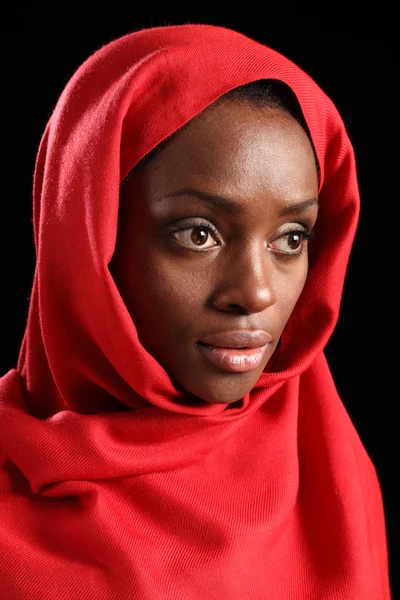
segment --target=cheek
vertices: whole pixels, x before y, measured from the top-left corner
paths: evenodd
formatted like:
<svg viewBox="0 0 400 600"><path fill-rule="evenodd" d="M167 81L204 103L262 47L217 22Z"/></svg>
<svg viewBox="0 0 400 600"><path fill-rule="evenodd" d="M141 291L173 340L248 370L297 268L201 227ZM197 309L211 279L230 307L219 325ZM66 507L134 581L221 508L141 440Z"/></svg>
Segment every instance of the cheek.
<svg viewBox="0 0 400 600"><path fill-rule="evenodd" d="M185 268L185 260L177 259L165 251L159 251L153 246L146 244L143 252L143 247L134 249L131 245L129 252L121 253L116 270L118 274L117 285L141 337L154 342L156 337L168 335L170 339L180 335L183 330L188 334L191 323L198 319L207 294L205 275L204 269Z"/></svg>
<svg viewBox="0 0 400 600"><path fill-rule="evenodd" d="M276 303L280 318L281 326L281 331L284 328L303 290L307 278L308 268L308 261L306 257L303 258L293 267L285 273L280 273L275 282L275 290L277 301Z"/></svg>

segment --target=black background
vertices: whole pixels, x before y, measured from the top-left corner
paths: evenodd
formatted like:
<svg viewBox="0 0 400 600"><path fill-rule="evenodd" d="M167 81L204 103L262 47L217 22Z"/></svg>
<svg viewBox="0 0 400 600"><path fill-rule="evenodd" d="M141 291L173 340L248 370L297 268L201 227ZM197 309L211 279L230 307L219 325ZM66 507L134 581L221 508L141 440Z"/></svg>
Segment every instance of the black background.
<svg viewBox="0 0 400 600"><path fill-rule="evenodd" d="M281 52L305 70L332 99L341 113L356 152L362 204L360 222L348 270L339 322L325 351L341 397L377 470L383 493L387 522L393 595L396 599L399 583L395 578L394 516L398 471L392 429L399 394L394 382L396 370L396 310L393 291L397 286L398 269L395 251L398 190L396 156L398 157L398 95L393 74L399 72L395 59L391 23L396 17L383 10L350 18L348 9L322 16L308 15L287 6L264 9L263 15L250 3L241 6L236 15L230 9L221 15L215 8L201 10L141 9L113 3L89 8L87 15L67 7L18 6L2 18L3 69L3 147L1 270L1 349L0 374L15 366L25 323L34 265L31 196L34 163L41 134L63 88L77 67L99 47L117 37L142 27L190 22L218 24L236 29Z"/></svg>

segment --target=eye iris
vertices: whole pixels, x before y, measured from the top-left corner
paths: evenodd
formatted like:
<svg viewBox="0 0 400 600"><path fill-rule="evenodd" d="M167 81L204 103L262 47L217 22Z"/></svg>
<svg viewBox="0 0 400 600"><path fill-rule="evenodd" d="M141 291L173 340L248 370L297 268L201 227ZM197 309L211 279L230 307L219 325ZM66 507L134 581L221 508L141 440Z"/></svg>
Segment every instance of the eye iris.
<svg viewBox="0 0 400 600"><path fill-rule="evenodd" d="M194 228L192 233L191 236L191 240L194 244L199 245L200 245L206 241L208 237L208 233L205 229L204 227L198 227Z"/></svg>
<svg viewBox="0 0 400 600"><path fill-rule="evenodd" d="M293 232L288 235L288 243L289 247L293 250L297 250L300 247L302 238L301 233Z"/></svg>

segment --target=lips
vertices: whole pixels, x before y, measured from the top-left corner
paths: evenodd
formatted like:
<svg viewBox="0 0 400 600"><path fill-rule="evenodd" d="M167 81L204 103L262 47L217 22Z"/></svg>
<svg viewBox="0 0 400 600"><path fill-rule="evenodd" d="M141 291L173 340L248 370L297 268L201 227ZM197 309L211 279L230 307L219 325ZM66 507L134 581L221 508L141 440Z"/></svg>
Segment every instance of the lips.
<svg viewBox="0 0 400 600"><path fill-rule="evenodd" d="M272 336L267 332L263 330L244 330L242 329L217 333L207 336L198 342L203 345L221 348L233 348L238 349L255 348L262 347L272 342Z"/></svg>

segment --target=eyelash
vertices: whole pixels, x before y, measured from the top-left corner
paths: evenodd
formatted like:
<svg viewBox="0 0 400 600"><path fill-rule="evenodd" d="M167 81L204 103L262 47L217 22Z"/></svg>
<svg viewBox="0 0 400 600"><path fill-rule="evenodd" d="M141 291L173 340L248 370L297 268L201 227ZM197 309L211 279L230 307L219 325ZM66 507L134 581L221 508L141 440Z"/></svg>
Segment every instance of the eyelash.
<svg viewBox="0 0 400 600"><path fill-rule="evenodd" d="M200 249L200 248L195 250L187 247L183 244L177 241L173 234L182 231L189 231L200 227L213 234L217 237L219 236L216 226L210 221L205 221L201 219L197 219L190 224L172 229L171 229L169 233L174 243L184 250L191 252L205 252L210 250L211 248ZM279 239L294 233L301 234L304 240L308 242L315 238L315 232L305 225L302 225L305 229L295 229L285 232L276 239ZM302 244L301 249L297 252L288 252L273 250L274 253L285 259L297 258L304 252L304 244Z"/></svg>

